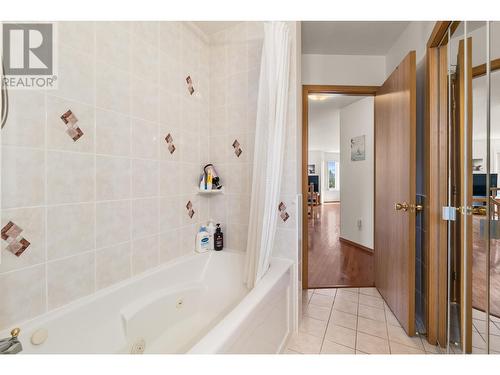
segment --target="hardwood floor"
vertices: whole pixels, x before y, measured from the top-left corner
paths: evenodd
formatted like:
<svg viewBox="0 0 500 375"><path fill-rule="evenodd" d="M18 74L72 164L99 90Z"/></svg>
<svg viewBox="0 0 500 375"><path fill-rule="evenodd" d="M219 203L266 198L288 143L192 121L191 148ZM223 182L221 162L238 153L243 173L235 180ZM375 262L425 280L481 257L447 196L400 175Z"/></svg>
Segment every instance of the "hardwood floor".
<svg viewBox="0 0 500 375"><path fill-rule="evenodd" d="M308 266L309 288L320 288L345 286L360 287L367 287L374 286L374 261L371 253L339 241L340 231L340 203L326 203L314 208L314 218L308 220L309 246L308 256L309 260Z"/></svg>
<svg viewBox="0 0 500 375"><path fill-rule="evenodd" d="M473 216L473 261L472 276L473 280L472 295L472 304L474 308L484 311L486 304L486 246L485 241L480 238L480 223L484 216ZM500 318L500 240L491 240L490 275L490 313Z"/></svg>

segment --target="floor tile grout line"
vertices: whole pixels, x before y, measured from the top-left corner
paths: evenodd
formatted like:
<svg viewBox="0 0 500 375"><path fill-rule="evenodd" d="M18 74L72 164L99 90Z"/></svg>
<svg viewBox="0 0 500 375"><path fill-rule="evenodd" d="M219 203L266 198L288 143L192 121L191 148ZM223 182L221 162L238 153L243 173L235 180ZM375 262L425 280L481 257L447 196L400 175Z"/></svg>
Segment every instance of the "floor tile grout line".
<svg viewBox="0 0 500 375"><path fill-rule="evenodd" d="M333 310L333 306L337 297L338 289L335 289L335 293L333 299L330 309L330 311L325 329L322 339L320 347L319 354L321 354L326 336L326 333L328 329L330 323L331 317ZM313 293L314 295L314 292Z"/></svg>

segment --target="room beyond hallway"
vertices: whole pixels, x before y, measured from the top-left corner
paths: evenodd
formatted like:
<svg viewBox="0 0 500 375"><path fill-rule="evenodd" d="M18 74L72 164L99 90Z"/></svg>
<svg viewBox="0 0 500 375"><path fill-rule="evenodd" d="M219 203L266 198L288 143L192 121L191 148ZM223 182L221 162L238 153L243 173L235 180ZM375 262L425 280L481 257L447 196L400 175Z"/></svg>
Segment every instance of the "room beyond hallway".
<svg viewBox="0 0 500 375"><path fill-rule="evenodd" d="M340 203L324 203L314 207L312 216L309 220L308 227L309 234L308 238L309 244L309 288L324 288L340 286L365 287L374 285L374 267L373 254L358 247L340 241Z"/></svg>

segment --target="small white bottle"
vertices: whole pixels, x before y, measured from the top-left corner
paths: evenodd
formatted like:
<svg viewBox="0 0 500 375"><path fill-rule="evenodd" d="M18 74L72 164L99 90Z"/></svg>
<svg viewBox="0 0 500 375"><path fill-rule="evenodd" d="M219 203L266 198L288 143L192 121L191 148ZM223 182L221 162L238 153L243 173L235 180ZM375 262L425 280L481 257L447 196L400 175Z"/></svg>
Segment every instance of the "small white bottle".
<svg viewBox="0 0 500 375"><path fill-rule="evenodd" d="M214 236L216 228L214 223L213 220L209 220L209 221L206 228L208 233L209 233L209 246L210 250L214 250Z"/></svg>
<svg viewBox="0 0 500 375"><path fill-rule="evenodd" d="M195 252L199 253L203 253L208 251L209 250L210 242L210 237L208 232L207 231L205 226L201 226L199 231L196 236Z"/></svg>

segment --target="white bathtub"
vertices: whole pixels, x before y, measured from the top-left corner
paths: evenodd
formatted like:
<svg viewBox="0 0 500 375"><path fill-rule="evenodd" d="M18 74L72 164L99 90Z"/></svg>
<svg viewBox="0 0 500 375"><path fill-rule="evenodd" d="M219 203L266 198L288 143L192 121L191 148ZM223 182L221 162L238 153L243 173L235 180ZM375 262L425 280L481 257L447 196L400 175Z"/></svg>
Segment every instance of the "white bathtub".
<svg viewBox="0 0 500 375"><path fill-rule="evenodd" d="M277 353L281 351L292 329L292 262L274 257L268 272L256 287L249 292L242 282L244 256L241 252L223 251L187 256L121 283L21 325L21 339L25 354L48 353L129 353L133 352L156 353ZM42 329L48 331L48 337L42 345L33 345L31 341L32 334ZM0 337L9 337L8 331L3 331Z"/></svg>

